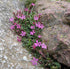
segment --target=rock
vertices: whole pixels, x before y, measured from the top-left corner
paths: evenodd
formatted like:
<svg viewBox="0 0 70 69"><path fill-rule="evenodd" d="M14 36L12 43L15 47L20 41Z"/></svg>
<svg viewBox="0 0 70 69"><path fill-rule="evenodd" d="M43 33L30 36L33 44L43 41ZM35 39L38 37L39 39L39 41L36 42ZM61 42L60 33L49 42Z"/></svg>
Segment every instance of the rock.
<svg viewBox="0 0 70 69"><path fill-rule="evenodd" d="M42 13L41 19L40 20L45 23L46 26L51 26L57 24L62 23L62 17L63 17L66 10L69 4L68 2L61 2L53 1L55 2L51 1L53 2L46 0L38 0L36 3L35 9L37 13ZM52 5L51 6L51 4L52 4Z"/></svg>
<svg viewBox="0 0 70 69"><path fill-rule="evenodd" d="M29 61L25 55L23 58L24 61Z"/></svg>
<svg viewBox="0 0 70 69"><path fill-rule="evenodd" d="M70 34L70 31L69 33L70 27L66 25L60 24L61 25L56 25L46 28L42 31L42 35L44 35L42 37L43 41L47 41L45 42L48 46L48 49L51 50L56 47L58 46L56 45L58 45L60 41L64 43L65 44L70 48L69 44L70 46L70 36L69 38Z"/></svg>
<svg viewBox="0 0 70 69"><path fill-rule="evenodd" d="M54 59L55 59L59 62L69 67L70 67L70 54L69 56L70 50L69 52L70 48L70 33L69 29L70 31L70 26L69 26L65 24L64 23L63 19L64 17L66 21L70 23L69 20L70 22L70 15L69 17L70 13L70 10L69 12L70 7L70 3L63 1L57 2L59 1L54 1L42 0L38 0L36 3L35 9L37 13L42 13L43 14L40 19L40 21L42 21L45 25L46 27L43 29L42 34L42 41L46 43L45 44L48 46L48 50L50 51L48 51L53 57L54 55ZM46 54L47 50L45 51L44 49L44 53ZM63 54L64 52L65 50L65 55ZM61 43L63 44L60 44Z"/></svg>
<svg viewBox="0 0 70 69"><path fill-rule="evenodd" d="M64 1L70 2L70 0L61 0Z"/></svg>
<svg viewBox="0 0 70 69"><path fill-rule="evenodd" d="M52 56L59 62L62 63L67 66L70 67L70 49L64 49L57 52L59 53Z"/></svg>
<svg viewBox="0 0 70 69"><path fill-rule="evenodd" d="M63 19L64 17L63 21L64 23L70 25L70 5L69 5L65 13L64 12L64 16Z"/></svg>
<svg viewBox="0 0 70 69"><path fill-rule="evenodd" d="M42 33L43 37L42 35L42 39L48 47L48 48L50 55L52 55L54 58L55 59L59 62L69 67L70 67L70 54L69 56L70 50L69 52L70 46L70 31L69 33L70 27L68 25L64 25L63 24L59 25L55 25L51 27L47 28L44 29ZM64 51L68 52L68 53L64 55L63 52L66 52ZM43 52L46 54L47 51ZM60 43L61 41L62 45ZM58 58L58 56L59 56L59 57ZM67 59L67 57L68 57L68 58ZM66 58L66 59L65 60L65 58ZM62 60L62 61L61 62L61 60Z"/></svg>

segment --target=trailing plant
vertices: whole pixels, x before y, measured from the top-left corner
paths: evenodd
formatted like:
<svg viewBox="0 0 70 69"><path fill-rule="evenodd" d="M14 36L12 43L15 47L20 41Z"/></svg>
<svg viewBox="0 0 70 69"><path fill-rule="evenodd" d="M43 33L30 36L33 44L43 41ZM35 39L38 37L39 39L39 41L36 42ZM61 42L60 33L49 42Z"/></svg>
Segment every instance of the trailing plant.
<svg viewBox="0 0 70 69"><path fill-rule="evenodd" d="M27 0L28 3L25 3L30 5L29 8L25 8L24 10L24 14L23 15L23 11L19 10L18 9L17 13L13 13L14 15L14 17L10 18L10 20L12 23L11 27L10 28L10 29L16 31L14 32L18 34L17 41L20 42L22 41L23 45L23 47L24 47L32 53L34 57L32 61L31 59L32 64L37 66L37 62L39 62L41 65L42 66L49 69L60 69L60 64L52 59L48 52L47 51L46 56L43 51L44 50L48 50L48 49L47 45L43 42L42 41L41 37L42 37L41 33L44 27L46 27L42 24L43 23L39 21L39 20L41 16L41 14L36 15L36 14L33 10L33 9L35 5L35 4L34 5L35 2L34 0L34 4L33 2L32 4L33 1L32 0L29 2L28 2L29 0Z"/></svg>

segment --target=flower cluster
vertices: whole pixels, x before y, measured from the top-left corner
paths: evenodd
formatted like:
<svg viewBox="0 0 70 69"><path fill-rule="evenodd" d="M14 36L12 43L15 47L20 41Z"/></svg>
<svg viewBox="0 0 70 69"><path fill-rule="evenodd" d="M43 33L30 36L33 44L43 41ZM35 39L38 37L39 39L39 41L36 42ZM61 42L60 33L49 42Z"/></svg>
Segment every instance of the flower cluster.
<svg viewBox="0 0 70 69"><path fill-rule="evenodd" d="M27 35L25 34L27 33L23 31L22 30L20 35L23 36Z"/></svg>
<svg viewBox="0 0 70 69"><path fill-rule="evenodd" d="M39 35L38 34L38 38L41 38L43 36Z"/></svg>
<svg viewBox="0 0 70 69"><path fill-rule="evenodd" d="M20 16L19 14L15 17L22 19L22 20L26 18L25 17L24 15Z"/></svg>
<svg viewBox="0 0 70 69"><path fill-rule="evenodd" d="M9 19L12 23L14 20L13 16L12 18Z"/></svg>
<svg viewBox="0 0 70 69"><path fill-rule="evenodd" d="M31 29L35 29L35 26L31 26Z"/></svg>
<svg viewBox="0 0 70 69"><path fill-rule="evenodd" d="M16 30L14 31L18 34L17 39L17 41L20 42L22 41L25 45L26 46L29 48L36 50L37 47L40 47L42 49L47 49L47 47L44 43L40 42L42 41L41 38L43 36L39 35L41 33L37 31L41 31L44 27L44 26L39 20L39 19L41 15L42 14L37 15L30 13L31 11L31 9L25 8L24 10L25 14L22 14L24 13L20 10L17 11L17 13L14 13L14 17L13 17L9 19L10 21L11 23L12 21L12 24L10 28L12 30ZM34 58L33 59L32 61L31 61L33 65L37 65L37 63L38 59ZM33 3L32 2L31 7L36 5ZM31 41L33 40L36 42L33 42ZM36 40L37 41L35 41L35 40Z"/></svg>
<svg viewBox="0 0 70 69"><path fill-rule="evenodd" d="M10 28L11 30L15 29L15 27L18 29L22 28L21 27L19 24L15 23L13 25L12 24Z"/></svg>
<svg viewBox="0 0 70 69"><path fill-rule="evenodd" d="M35 31L33 29L30 33L30 35L34 35Z"/></svg>
<svg viewBox="0 0 70 69"><path fill-rule="evenodd" d="M36 49L36 47L40 47L44 49L47 49L47 47L44 43L38 42L38 40L35 41L37 42L33 44L33 48Z"/></svg>
<svg viewBox="0 0 70 69"><path fill-rule="evenodd" d="M24 36L26 35L26 32L21 29L21 23L20 25L19 21L21 18L24 22L24 19L26 19L25 15L22 14L21 10L18 10L16 14L15 13L15 17L10 18L9 21L11 21L13 25L11 25L10 29L12 30L16 30L14 31L19 32L19 35L23 37ZM17 36L17 40L20 41L22 41L18 38ZM18 22L16 22L17 19Z"/></svg>
<svg viewBox="0 0 70 69"><path fill-rule="evenodd" d="M45 28L44 27L44 25L39 22L35 24L36 26L37 27L41 29Z"/></svg>
<svg viewBox="0 0 70 69"><path fill-rule="evenodd" d="M34 21L35 19L36 21L40 18L35 15L34 17Z"/></svg>
<svg viewBox="0 0 70 69"><path fill-rule="evenodd" d="M37 47L39 46L40 47L41 46L41 42L38 42L38 40L35 41L37 42L33 44Z"/></svg>
<svg viewBox="0 0 70 69"><path fill-rule="evenodd" d="M17 37L17 41L20 42L21 42L21 38L19 37Z"/></svg>

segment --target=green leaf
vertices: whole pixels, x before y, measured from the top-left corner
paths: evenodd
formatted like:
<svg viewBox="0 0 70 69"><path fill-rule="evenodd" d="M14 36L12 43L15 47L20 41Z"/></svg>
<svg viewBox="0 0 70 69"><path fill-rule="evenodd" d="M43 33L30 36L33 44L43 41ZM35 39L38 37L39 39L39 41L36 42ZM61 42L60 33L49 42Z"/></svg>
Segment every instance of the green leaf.
<svg viewBox="0 0 70 69"><path fill-rule="evenodd" d="M62 66L57 62L52 63L59 68Z"/></svg>

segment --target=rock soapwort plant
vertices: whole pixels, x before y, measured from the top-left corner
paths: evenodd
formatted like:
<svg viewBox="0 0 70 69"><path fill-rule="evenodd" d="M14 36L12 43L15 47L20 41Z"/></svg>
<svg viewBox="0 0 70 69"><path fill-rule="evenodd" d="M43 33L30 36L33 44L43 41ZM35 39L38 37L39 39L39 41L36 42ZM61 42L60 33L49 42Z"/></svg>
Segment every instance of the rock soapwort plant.
<svg viewBox="0 0 70 69"><path fill-rule="evenodd" d="M24 9L24 13L23 15L23 11L19 10L18 9L17 13L13 13L14 15L15 16L9 19L12 24L10 28L10 29L16 31L14 32L18 34L17 40L18 42L22 42L24 47L32 53L34 57L33 56L33 60L31 60L32 64L37 66L37 62L38 62L43 66L46 68L51 69L60 69L60 64L57 62L53 60L52 59L49 54L48 52L47 55L46 54L45 56L43 51L48 49L47 45L43 42L42 41L41 36L42 38L41 32L44 27L45 27L42 22L39 21L41 20L39 20L41 16L41 14L36 15L34 11L33 10L33 9L35 5L34 3L30 3L32 4L28 7L30 8L26 8Z"/></svg>

